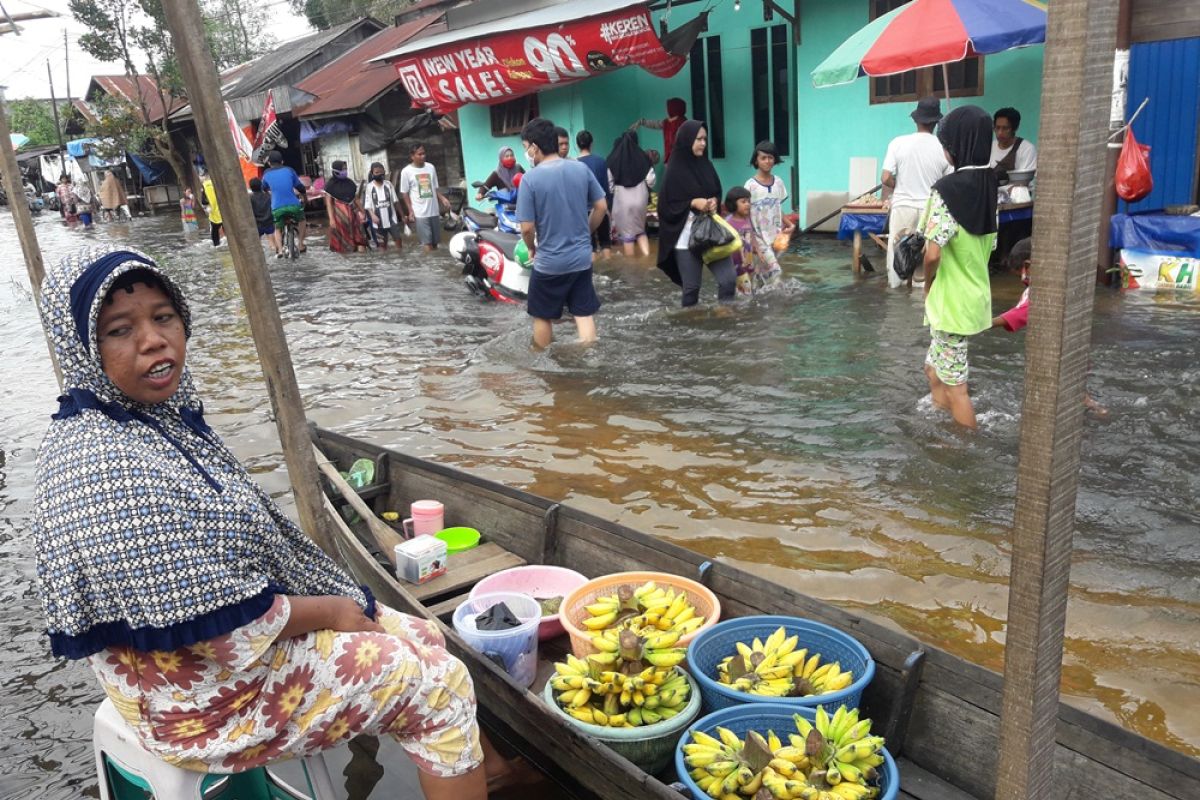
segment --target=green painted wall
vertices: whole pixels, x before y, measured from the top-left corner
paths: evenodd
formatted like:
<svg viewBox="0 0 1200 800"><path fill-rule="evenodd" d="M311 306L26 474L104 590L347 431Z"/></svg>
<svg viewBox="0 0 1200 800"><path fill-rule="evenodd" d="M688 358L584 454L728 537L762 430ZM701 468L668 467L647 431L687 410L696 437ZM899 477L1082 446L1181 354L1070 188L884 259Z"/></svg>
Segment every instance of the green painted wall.
<svg viewBox="0 0 1200 800"><path fill-rule="evenodd" d="M809 73L843 41L868 22L868 0L806 0L802 4L802 45L793 53L798 85L799 185L789 187L792 200L803 216L808 191L847 191L850 157L875 157L881 166L886 147L892 137L914 130L909 115L914 103L870 105L868 80L864 78L845 86L815 90ZM673 96L685 97L691 107L690 64L672 79L661 79L632 67L538 95L541 114L570 130L574 154L574 133L585 127L594 134L597 152L604 155L621 131L639 117L662 118L666 99ZM734 11L732 0L720 0L710 15L707 35L721 35L725 111L726 157L713 160L725 188L743 183L754 173L747 163L754 143L750 75L750 29L763 26L760 0L743 0L741 11ZM986 57L984 79L985 93L982 97L955 99L953 104L975 103L991 111L1008 104L1017 107L1023 115L1020 135L1037 142L1042 52L1041 46ZM491 136L488 108L470 105L459 111L467 181L483 180L495 166L500 139ZM674 27L692 19L702 6L698 3L674 7L669 23ZM661 132L644 128L639 135L643 147L663 149ZM521 159L517 136L508 137Z"/></svg>

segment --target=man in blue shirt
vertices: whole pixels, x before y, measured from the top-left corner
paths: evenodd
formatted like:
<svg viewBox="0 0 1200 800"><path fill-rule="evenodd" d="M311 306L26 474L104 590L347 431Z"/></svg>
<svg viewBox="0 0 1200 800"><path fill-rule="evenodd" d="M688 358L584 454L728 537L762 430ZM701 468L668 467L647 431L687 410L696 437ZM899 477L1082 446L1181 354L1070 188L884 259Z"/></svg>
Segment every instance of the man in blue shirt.
<svg viewBox="0 0 1200 800"><path fill-rule="evenodd" d="M605 193L587 165L560 157L555 126L547 119L535 118L524 127L521 136L526 155L534 167L524 176L518 192L517 213L523 238L533 260L526 312L533 318L533 341L536 348L546 348L553 340L552 321L561 318L564 304L574 317L580 343L596 341L596 330L593 316L601 304L593 287L591 235L607 212Z"/></svg>
<svg viewBox="0 0 1200 800"><path fill-rule="evenodd" d="M282 153L273 149L268 156L269 167L261 177L263 187L270 191L272 212L275 228L272 238L277 257L282 256L282 232L289 219L298 222L298 245L300 252L305 252L306 223L300 198L305 196L306 188L292 168L283 165Z"/></svg>

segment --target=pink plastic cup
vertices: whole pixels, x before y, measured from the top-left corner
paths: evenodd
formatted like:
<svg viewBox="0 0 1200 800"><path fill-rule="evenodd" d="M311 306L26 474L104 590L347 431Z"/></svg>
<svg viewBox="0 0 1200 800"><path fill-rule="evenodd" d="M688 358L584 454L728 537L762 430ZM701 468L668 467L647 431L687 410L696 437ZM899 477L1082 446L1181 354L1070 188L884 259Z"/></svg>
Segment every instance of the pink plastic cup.
<svg viewBox="0 0 1200 800"><path fill-rule="evenodd" d="M436 534L444 528L444 508L442 503L434 500L420 500L412 503L411 510L412 516L403 520L402 525L405 534L409 539L415 536L430 535Z"/></svg>

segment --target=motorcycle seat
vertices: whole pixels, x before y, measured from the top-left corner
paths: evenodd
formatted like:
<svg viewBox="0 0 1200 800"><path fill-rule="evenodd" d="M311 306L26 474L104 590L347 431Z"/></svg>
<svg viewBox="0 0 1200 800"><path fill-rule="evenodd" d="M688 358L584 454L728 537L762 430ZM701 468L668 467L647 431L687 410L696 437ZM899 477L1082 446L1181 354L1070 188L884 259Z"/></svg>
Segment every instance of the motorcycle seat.
<svg viewBox="0 0 1200 800"><path fill-rule="evenodd" d="M487 242L501 250L509 261L515 261L515 248L517 244L521 239L520 235L496 231L487 231L481 230L477 235L477 239Z"/></svg>
<svg viewBox="0 0 1200 800"><path fill-rule="evenodd" d="M497 227L497 217L493 214L478 211L478 210L469 207L464 209L463 214L481 229L492 229Z"/></svg>

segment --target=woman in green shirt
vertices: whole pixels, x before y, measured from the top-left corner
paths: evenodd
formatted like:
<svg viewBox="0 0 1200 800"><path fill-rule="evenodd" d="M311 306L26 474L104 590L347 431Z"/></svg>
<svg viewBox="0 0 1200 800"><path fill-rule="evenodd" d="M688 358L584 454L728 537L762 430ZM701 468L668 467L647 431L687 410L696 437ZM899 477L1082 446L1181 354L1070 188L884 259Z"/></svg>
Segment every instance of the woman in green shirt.
<svg viewBox="0 0 1200 800"><path fill-rule="evenodd" d="M955 172L934 183L921 227L927 240L924 259L925 323L930 327L931 343L924 366L934 404L950 411L955 421L971 429L976 428L976 418L968 390L968 338L991 327L991 297L988 263L996 235L997 178L989 167L992 136L991 116L979 106L964 106L953 110L942 121L937 135Z"/></svg>

